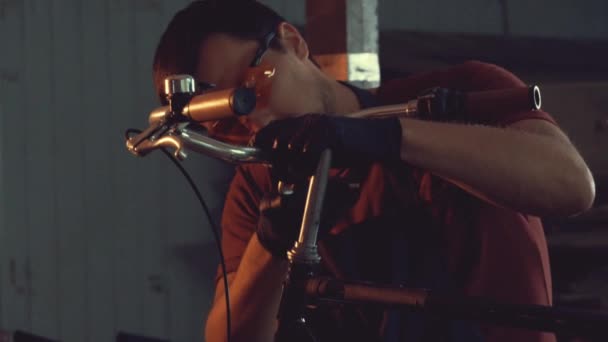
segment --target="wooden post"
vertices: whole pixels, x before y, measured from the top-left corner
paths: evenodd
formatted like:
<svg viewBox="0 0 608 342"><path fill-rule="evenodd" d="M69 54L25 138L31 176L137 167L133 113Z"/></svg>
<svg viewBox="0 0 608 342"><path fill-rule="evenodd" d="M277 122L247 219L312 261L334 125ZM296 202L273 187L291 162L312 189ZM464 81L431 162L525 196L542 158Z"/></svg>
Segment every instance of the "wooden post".
<svg viewBox="0 0 608 342"><path fill-rule="evenodd" d="M307 0L306 7L306 35L311 51L325 72L340 80L346 81L352 84L366 88L378 87L380 81L380 72L378 54L378 29L377 0L337 0L333 1L321 0Z"/></svg>

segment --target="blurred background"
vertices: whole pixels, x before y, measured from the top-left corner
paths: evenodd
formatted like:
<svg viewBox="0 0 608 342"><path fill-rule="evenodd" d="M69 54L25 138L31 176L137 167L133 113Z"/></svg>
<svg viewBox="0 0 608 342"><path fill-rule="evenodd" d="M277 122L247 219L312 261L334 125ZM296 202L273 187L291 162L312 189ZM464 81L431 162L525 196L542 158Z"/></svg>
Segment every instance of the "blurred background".
<svg viewBox="0 0 608 342"><path fill-rule="evenodd" d="M158 105L152 86L151 62L156 43L172 15L190 1L177 0L0 0L0 301L0 328L8 334L16 330L66 342L114 341L118 333L180 342L201 340L203 324L212 299L218 256L209 224L189 187L174 166L159 152L139 159L125 151L123 133L127 127L145 128L149 111ZM608 3L604 0L424 0L377 0L378 55L382 80L408 75L474 59L503 65L530 84L538 84L543 94L543 107L555 117L586 159L595 176L598 192L593 210L574 219L545 220L551 252L556 303L573 307L608 308L608 15ZM219 221L223 198L234 167L194 153L184 163L202 191L215 220ZM306 32L306 0L268 0L263 1Z"/></svg>

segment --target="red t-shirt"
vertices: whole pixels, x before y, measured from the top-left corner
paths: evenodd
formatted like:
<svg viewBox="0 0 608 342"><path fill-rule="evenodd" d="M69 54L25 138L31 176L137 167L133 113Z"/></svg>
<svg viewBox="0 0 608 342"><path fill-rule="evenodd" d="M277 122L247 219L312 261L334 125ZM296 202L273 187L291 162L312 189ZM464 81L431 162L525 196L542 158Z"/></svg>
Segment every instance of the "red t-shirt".
<svg viewBox="0 0 608 342"><path fill-rule="evenodd" d="M540 219L489 204L438 178L425 171L402 163L390 166L374 164L364 169L343 173L339 180L351 184L353 202L320 245L324 265L327 272L341 278L382 282L405 281L404 285L410 287L428 287L453 293L488 297L507 303L551 305L551 281L547 248ZM257 224L259 199L274 188L268 168L261 165L247 165L238 167L227 196L222 221L222 243L228 272L235 272ZM478 62L468 62L460 65L389 82L378 89L377 98L380 104L402 103L415 97L423 91L436 86L466 91L475 91L525 86L523 82L507 71L495 65ZM367 327L354 331L359 340L371 340L373 334L383 335L387 316L383 310L368 308L357 310L340 307L319 313L321 325L327 321L349 331L348 324ZM555 342L553 334L485 325L480 328L485 341ZM555 123L544 111L522 111L478 121L499 126L525 119L540 119ZM442 263L446 266L445 274L430 271ZM371 336L362 337L363 331L373 331ZM410 260L402 266L394 260ZM408 246L402 251L399 246L400 242Z"/></svg>

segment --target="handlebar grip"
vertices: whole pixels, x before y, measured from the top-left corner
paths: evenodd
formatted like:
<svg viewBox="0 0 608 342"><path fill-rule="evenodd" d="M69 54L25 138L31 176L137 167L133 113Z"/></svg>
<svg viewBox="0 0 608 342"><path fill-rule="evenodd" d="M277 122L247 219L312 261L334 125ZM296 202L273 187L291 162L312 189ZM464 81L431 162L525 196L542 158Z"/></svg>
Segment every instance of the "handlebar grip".
<svg viewBox="0 0 608 342"><path fill-rule="evenodd" d="M456 90L444 88L433 88L427 91L417 98L418 115L424 119L439 121L458 121L484 123L499 122L501 117L509 113L541 109L541 97L539 87L533 84L533 86L481 91L461 92Z"/></svg>
<svg viewBox="0 0 608 342"><path fill-rule="evenodd" d="M497 122L504 115L509 113L533 110L539 110L541 107L541 96L539 87L535 85L515 88L473 92L466 93L464 103L464 110L468 119L475 122Z"/></svg>
<svg viewBox="0 0 608 342"><path fill-rule="evenodd" d="M256 94L254 88L242 87L228 89L210 92L194 96L184 108L183 114L193 121L200 122L223 119L228 117L246 115L252 112L256 106Z"/></svg>

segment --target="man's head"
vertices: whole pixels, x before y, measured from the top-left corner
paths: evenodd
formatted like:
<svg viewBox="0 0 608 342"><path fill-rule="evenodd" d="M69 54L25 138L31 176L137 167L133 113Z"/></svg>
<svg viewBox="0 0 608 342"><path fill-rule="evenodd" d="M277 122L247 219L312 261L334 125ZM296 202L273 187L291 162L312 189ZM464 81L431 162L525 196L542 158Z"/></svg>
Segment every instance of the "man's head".
<svg viewBox="0 0 608 342"><path fill-rule="evenodd" d="M274 119L314 112L320 113L332 111L333 107L328 83L329 79L316 67L310 58L308 46L296 28L285 21L280 15L263 5L253 0L203 0L194 2L176 14L165 31L158 45L154 59L154 80L161 102L165 102L162 91L162 85L165 77L172 74L190 74L198 81L215 84L218 89L232 88L240 85L245 72L260 51L265 38L274 32L275 36L269 43L269 47L262 56L262 63L270 65L276 69L268 108L254 111L245 123L249 129L255 130Z"/></svg>

